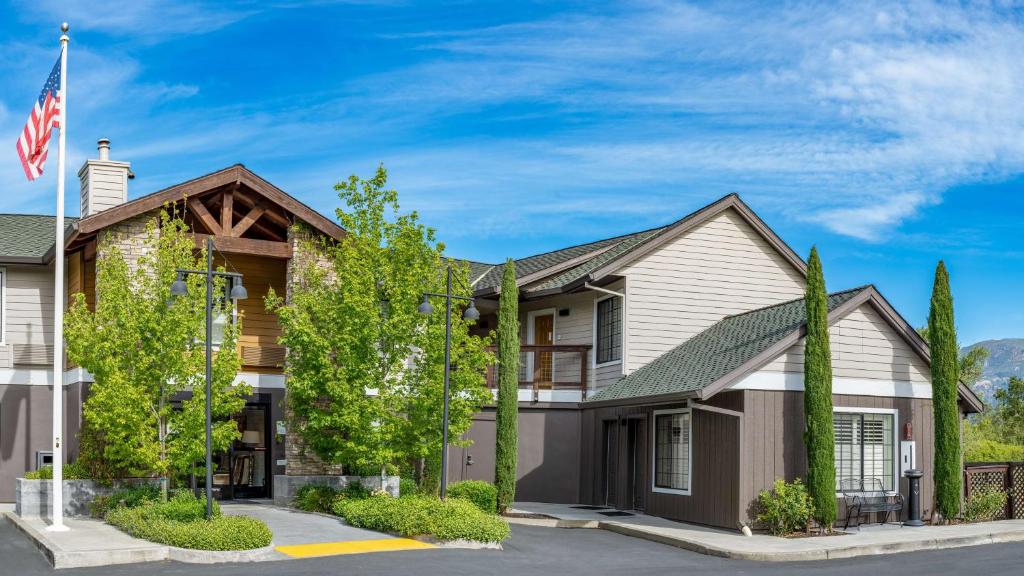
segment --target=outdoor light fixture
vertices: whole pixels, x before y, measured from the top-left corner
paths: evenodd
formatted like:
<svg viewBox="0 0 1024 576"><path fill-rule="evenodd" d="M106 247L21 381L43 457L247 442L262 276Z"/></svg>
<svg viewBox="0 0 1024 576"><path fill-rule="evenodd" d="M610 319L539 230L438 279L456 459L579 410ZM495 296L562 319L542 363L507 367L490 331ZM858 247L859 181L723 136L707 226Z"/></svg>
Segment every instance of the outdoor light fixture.
<svg viewBox="0 0 1024 576"><path fill-rule="evenodd" d="M427 315L431 315L434 310L432 306L429 301L429 296L425 294L423 298L423 302L419 306L417 310L420 314Z"/></svg>
<svg viewBox="0 0 1024 576"><path fill-rule="evenodd" d="M230 292L230 298L234 300L243 300L248 298L247 290L242 283L240 278L233 282L233 286Z"/></svg>
<svg viewBox="0 0 1024 576"><path fill-rule="evenodd" d="M444 378L443 412L442 419L442 444L440 490L440 496L442 500L446 498L448 447L449 408L449 395L451 360L451 316L453 299L468 301L469 305L463 314L464 319L472 321L478 320L480 316L473 298L453 294L452 289L453 270L450 262L447 267L446 292L442 293L424 292L423 301L418 307L418 313L425 315L431 315L434 309L429 300L430 296L444 298L446 306L445 327Z"/></svg>
<svg viewBox="0 0 1024 576"><path fill-rule="evenodd" d="M205 467L206 519L213 518L213 494L212 437L212 365L214 330L214 278L223 278L231 283L230 298L234 300L245 299L249 296L242 282L242 274L235 272L216 271L213 266L213 258L214 244L211 236L206 243L206 270L197 270L177 269L177 279L171 284L170 291L173 297L185 296L188 291L184 278L188 275L195 275L203 277L205 285L205 346L206 350L205 383L205 417L206 423L205 440L206 444Z"/></svg>
<svg viewBox="0 0 1024 576"><path fill-rule="evenodd" d="M172 296L179 297L187 295L187 285L183 278L179 275L178 279L172 283L170 288L170 292Z"/></svg>
<svg viewBox="0 0 1024 576"><path fill-rule="evenodd" d="M464 319L474 321L478 320L480 318L480 314L478 310L475 306L475 301L471 300L468 308L464 311L463 315Z"/></svg>

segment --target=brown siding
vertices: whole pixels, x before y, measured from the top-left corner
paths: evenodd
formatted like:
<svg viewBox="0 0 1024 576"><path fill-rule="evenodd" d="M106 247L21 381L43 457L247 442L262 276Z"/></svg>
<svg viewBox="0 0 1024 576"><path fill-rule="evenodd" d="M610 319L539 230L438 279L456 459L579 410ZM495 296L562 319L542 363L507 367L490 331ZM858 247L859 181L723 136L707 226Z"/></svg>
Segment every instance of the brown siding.
<svg viewBox="0 0 1024 576"><path fill-rule="evenodd" d="M230 255L228 269L243 274L243 281L248 293L248 298L240 301L238 305L242 318L242 333L239 338L239 346L243 361L243 372L281 373L284 359L284 348L278 344L281 331L276 314L266 311L264 299L271 287L279 295L285 295L285 286L287 261L283 260L243 255ZM216 264L223 265L223 261Z"/></svg>
<svg viewBox="0 0 1024 576"><path fill-rule="evenodd" d="M582 417L583 437L581 452L582 470L581 501L590 504L605 504L602 492L604 457L602 447L604 422L619 422L624 419L639 418L646 422L646 440L642 457L645 472L643 489L646 513L687 522L735 529L740 516L738 498L740 491L741 466L739 441L742 426L738 417L696 409L692 411L693 438L691 496L653 492L651 470L653 410L685 407L685 404L659 406L615 407L585 410ZM616 465L613 482L619 489L613 504L621 508L631 507L622 495L628 472L625 466ZM737 411L742 404L742 395L735 393L724 393L704 403ZM619 434L618 448L615 452L621 463L626 456L623 434Z"/></svg>
<svg viewBox="0 0 1024 576"><path fill-rule="evenodd" d="M519 428L516 500L564 503L577 503L579 499L580 410L576 408L536 408L520 407L518 424ZM493 408L487 408L475 416L472 427L465 437L474 441L469 447L451 447L449 453L449 481L476 479L494 482L495 412ZM473 464L467 464L471 455Z"/></svg>
<svg viewBox="0 0 1024 576"><path fill-rule="evenodd" d="M782 478L788 481L806 476L806 454L803 441L804 421L802 392L746 390L744 394L745 422L743 459L748 472L741 481L741 505L745 521L752 521L755 516L754 503L760 490L769 489L776 478ZM896 409L899 413L895 433L900 440L904 424L911 421L917 448L917 467L925 471L921 486L922 517L930 517L933 506L933 487L930 473L933 468L933 454L934 446L931 399L920 399L843 395L833 395L834 407ZM901 493L907 495L907 481L900 478Z"/></svg>

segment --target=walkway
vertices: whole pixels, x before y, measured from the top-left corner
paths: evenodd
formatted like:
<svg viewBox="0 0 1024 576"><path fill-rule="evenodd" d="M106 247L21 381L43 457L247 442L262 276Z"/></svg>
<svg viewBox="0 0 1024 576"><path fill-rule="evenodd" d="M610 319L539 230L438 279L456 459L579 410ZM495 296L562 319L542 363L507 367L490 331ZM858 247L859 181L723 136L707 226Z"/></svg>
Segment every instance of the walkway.
<svg viewBox="0 0 1024 576"><path fill-rule="evenodd" d="M265 522L274 534L273 543L276 552L284 556L295 558L330 555L433 548L430 544L410 539L402 538L349 526L338 517L307 513L291 509L274 506L269 503L251 502L242 503L221 502L222 513L255 517Z"/></svg>
<svg viewBox="0 0 1024 576"><path fill-rule="evenodd" d="M1024 541L1024 520L1013 520L951 526L904 528L893 526L870 528L830 537L782 538L761 534L745 537L738 531L729 531L687 524L641 514L616 515L613 509L541 503L514 503L511 522L569 528L600 528L714 556L757 561L796 561L819 560L1010 542Z"/></svg>

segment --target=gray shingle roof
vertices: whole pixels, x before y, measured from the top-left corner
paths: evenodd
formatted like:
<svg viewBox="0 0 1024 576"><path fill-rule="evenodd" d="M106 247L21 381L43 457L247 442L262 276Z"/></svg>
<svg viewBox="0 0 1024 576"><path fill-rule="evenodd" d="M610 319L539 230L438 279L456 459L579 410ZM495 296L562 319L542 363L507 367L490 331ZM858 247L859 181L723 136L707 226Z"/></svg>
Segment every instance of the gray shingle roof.
<svg viewBox="0 0 1024 576"><path fill-rule="evenodd" d="M720 379L792 333L806 323L805 300L801 298L726 318L589 398L588 402L605 401L699 391ZM868 288L867 286L829 294L828 305L830 312Z"/></svg>
<svg viewBox="0 0 1024 576"><path fill-rule="evenodd" d="M55 229L54 224L55 217L46 215L0 214L0 261L12 259L41 258L45 256L46 252L54 246ZM69 225L78 219L65 216L65 222Z"/></svg>
<svg viewBox="0 0 1024 576"><path fill-rule="evenodd" d="M558 265L587 254L618 244L623 244L629 242L636 246L636 238L642 236L646 239L654 233L665 230L666 226L654 229L596 241L515 260L517 279ZM504 263L493 265L474 287L479 290L499 286L504 270ZM608 251L617 251L616 247Z"/></svg>

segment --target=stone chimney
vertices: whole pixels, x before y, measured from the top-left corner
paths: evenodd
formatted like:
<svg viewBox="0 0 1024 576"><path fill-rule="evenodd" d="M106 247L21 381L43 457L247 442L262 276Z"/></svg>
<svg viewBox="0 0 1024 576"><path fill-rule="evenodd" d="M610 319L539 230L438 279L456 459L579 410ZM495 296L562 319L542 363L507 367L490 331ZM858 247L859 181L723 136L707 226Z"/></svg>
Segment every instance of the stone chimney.
<svg viewBox="0 0 1024 576"><path fill-rule="evenodd" d="M90 216L112 207L122 204L127 202L128 180L134 177L128 162L113 161L109 159L110 140L103 138L97 141L99 158L87 160L80 170L79 174L81 189L81 217Z"/></svg>

